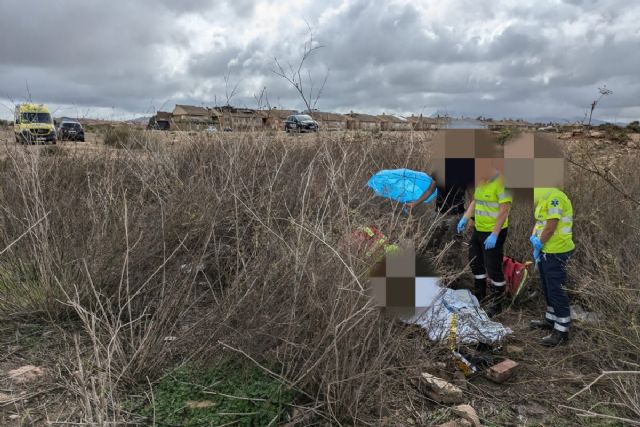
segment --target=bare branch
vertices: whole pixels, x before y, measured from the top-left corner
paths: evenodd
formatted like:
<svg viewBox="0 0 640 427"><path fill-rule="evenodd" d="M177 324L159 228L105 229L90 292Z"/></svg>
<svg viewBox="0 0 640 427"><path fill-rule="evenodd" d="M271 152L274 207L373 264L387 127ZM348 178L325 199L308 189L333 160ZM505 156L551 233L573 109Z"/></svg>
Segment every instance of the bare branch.
<svg viewBox="0 0 640 427"><path fill-rule="evenodd" d="M230 70L228 70L226 75L224 76L225 88L226 105L229 106L231 105L231 101L236 94L240 83L242 82L242 79L237 82L236 83L231 90L232 91L229 90L230 84Z"/></svg>
<svg viewBox="0 0 640 427"><path fill-rule="evenodd" d="M311 26L306 22L308 30L308 36L303 45L302 53L300 58L295 65L291 63L287 63L289 70L285 70L278 58L274 56L274 64L272 72L286 81L294 88L302 100L306 108L309 112L315 108L319 100L329 75L329 70L327 70L320 88L316 91L313 78L310 70L305 68L305 64L312 54L325 46L316 44Z"/></svg>

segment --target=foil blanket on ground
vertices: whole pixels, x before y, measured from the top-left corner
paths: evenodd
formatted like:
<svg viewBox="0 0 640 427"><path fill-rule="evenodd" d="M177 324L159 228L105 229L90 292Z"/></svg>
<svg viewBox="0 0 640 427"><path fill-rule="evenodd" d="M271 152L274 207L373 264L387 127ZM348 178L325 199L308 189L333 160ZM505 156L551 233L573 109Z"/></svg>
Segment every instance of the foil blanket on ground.
<svg viewBox="0 0 640 427"><path fill-rule="evenodd" d="M401 318L402 322L415 324L424 328L432 341L446 341L449 337L453 316L456 315L456 338L457 344L473 344L482 343L492 345L501 341L514 331L498 322L492 321L480 306L477 299L466 289L456 290L440 288L433 300L432 304L426 307L416 307L414 316Z"/></svg>

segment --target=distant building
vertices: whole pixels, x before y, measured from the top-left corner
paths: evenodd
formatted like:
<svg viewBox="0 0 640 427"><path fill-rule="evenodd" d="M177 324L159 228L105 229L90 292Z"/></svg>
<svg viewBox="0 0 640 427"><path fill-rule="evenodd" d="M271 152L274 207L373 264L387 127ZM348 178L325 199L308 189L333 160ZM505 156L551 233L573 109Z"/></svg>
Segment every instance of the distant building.
<svg viewBox="0 0 640 427"><path fill-rule="evenodd" d="M407 119L412 125L413 130L417 131L421 131L436 130L442 127L446 123L446 118L439 118L425 117L421 115L417 116L413 115L412 116L407 118Z"/></svg>
<svg viewBox="0 0 640 427"><path fill-rule="evenodd" d="M319 126L321 130L346 130L348 121L346 116L341 114L334 113L328 112L322 112L314 111L310 113L310 114L313 119L318 122Z"/></svg>
<svg viewBox="0 0 640 427"><path fill-rule="evenodd" d="M203 130L213 123L212 117L209 109L197 106L181 105L177 104L172 113L173 122L176 128L180 130Z"/></svg>
<svg viewBox="0 0 640 427"><path fill-rule="evenodd" d="M223 107L216 107L211 110L213 121L222 129L230 129L236 131L260 130L264 128L263 123L264 113L253 109L237 108L230 106L225 106Z"/></svg>
<svg viewBox="0 0 640 427"><path fill-rule="evenodd" d="M172 126L172 113L168 112L164 112L158 111L155 115L150 118L147 128L150 129L166 130L170 130Z"/></svg>
<svg viewBox="0 0 640 427"><path fill-rule="evenodd" d="M271 109L259 111L262 115L263 125L264 129L283 130L284 128L284 124L287 118L288 117L294 114L296 114L296 110L292 110L280 109L273 108Z"/></svg>
<svg viewBox="0 0 640 427"><path fill-rule="evenodd" d="M523 120L502 120L500 121L487 121L486 123L489 130L498 131L505 128L516 128L522 130L536 130L536 125Z"/></svg>
<svg viewBox="0 0 640 427"><path fill-rule="evenodd" d="M412 123L405 118L393 115L382 114L377 116L381 123L381 130L386 131L399 131L412 130Z"/></svg>
<svg viewBox="0 0 640 427"><path fill-rule="evenodd" d="M172 113L173 119L181 121L196 121L209 122L210 114L208 109L204 107L184 105L176 105Z"/></svg>
<svg viewBox="0 0 640 427"><path fill-rule="evenodd" d="M367 114L357 113L352 112L347 114L348 118L347 127L348 129L359 130L381 130L381 121L378 117L371 115Z"/></svg>

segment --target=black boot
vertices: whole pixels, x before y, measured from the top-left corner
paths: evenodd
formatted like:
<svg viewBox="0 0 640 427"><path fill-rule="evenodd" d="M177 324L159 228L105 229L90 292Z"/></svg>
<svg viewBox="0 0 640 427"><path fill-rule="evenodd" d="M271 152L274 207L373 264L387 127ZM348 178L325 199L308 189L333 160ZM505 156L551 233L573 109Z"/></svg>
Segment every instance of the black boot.
<svg viewBox="0 0 640 427"><path fill-rule="evenodd" d="M554 326L554 324L550 322L545 319L541 320L531 320L529 324L531 329L535 329L552 330Z"/></svg>
<svg viewBox="0 0 640 427"><path fill-rule="evenodd" d="M484 279L474 279L474 294L480 303L481 303L485 300L486 296L486 291L487 283L486 279L482 278Z"/></svg>
<svg viewBox="0 0 640 427"><path fill-rule="evenodd" d="M555 346L566 344L568 340L569 336L569 332L563 332L556 330L558 329L553 329L552 333L546 337L542 338L542 345L546 347L557 347Z"/></svg>
<svg viewBox="0 0 640 427"><path fill-rule="evenodd" d="M491 289L491 293L489 297L489 303L486 309L487 315L491 318L493 317L502 311L504 305L505 297L506 286L494 286L493 283L490 287Z"/></svg>

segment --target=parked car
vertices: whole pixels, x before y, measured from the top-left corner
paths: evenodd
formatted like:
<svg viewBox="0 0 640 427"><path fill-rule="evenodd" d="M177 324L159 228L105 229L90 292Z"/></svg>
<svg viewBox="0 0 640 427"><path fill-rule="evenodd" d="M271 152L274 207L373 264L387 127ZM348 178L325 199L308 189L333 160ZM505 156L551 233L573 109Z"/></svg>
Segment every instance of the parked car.
<svg viewBox="0 0 640 427"><path fill-rule="evenodd" d="M47 107L42 104L35 104L28 103L16 105L14 120L14 131L16 142L24 144L34 144L40 142L50 142L55 144L57 140L56 130L50 113Z"/></svg>
<svg viewBox="0 0 640 427"><path fill-rule="evenodd" d="M61 122L58 128L58 136L60 140L72 140L85 142L85 137L84 130L80 122L74 121L65 121L67 120Z"/></svg>
<svg viewBox="0 0 640 427"><path fill-rule="evenodd" d="M299 114L295 115L292 115L287 118L285 122L285 132L317 132L319 127L318 124L311 116L303 114Z"/></svg>

